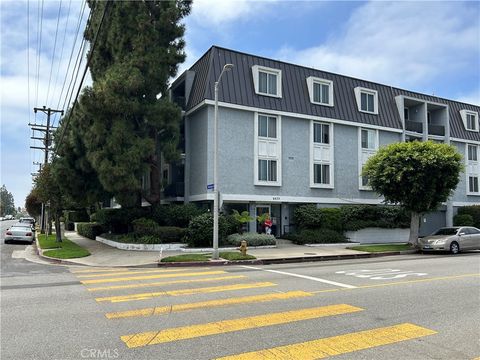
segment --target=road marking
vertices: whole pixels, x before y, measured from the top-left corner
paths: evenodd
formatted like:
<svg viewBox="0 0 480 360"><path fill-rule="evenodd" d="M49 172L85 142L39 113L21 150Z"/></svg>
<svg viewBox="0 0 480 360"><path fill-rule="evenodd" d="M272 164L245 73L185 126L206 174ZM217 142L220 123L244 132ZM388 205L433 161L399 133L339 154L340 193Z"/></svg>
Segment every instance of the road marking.
<svg viewBox="0 0 480 360"><path fill-rule="evenodd" d="M265 302L277 300L284 300L302 297L313 296L312 293L301 291L291 291L284 293L273 293L258 295L231 298L184 304L178 304L170 306L155 307L117 312L108 313L104 315L110 319L115 319L133 317L144 317L167 314L174 312L190 311L191 310L241 304Z"/></svg>
<svg viewBox="0 0 480 360"><path fill-rule="evenodd" d="M420 273L408 270L407 271L403 271L399 269L378 269L376 270L358 270L338 271L334 273L339 274L344 274L348 276L353 276L359 278L368 278L372 280L386 280L391 279L404 278L408 276L425 276L429 274L425 273Z"/></svg>
<svg viewBox="0 0 480 360"><path fill-rule="evenodd" d="M196 279L178 280L167 281L148 283L144 283L123 285L109 286L103 287L87 288L87 290L92 292L97 291L107 291L123 289L133 288L154 287L167 285L178 284L205 282L222 281L226 280L243 279L248 276L242 275L233 275L231 276L227 276L207 278Z"/></svg>
<svg viewBox="0 0 480 360"><path fill-rule="evenodd" d="M183 277L197 276L212 275L225 274L225 271L208 271L204 272L179 273L167 274L151 275L139 276L135 276L119 278L98 279L86 280L79 281L84 285L90 284L107 283L114 282L135 281L140 280L144 280L164 278Z"/></svg>
<svg viewBox="0 0 480 360"><path fill-rule="evenodd" d="M404 323L397 325L357 332L310 341L283 346L219 358L218 360L254 360L258 359L267 360L312 360L325 358L331 356L344 354L414 339L435 334L438 332L409 323Z"/></svg>
<svg viewBox="0 0 480 360"><path fill-rule="evenodd" d="M275 270L271 270L250 266L244 266L242 267L246 268L268 272L291 276L305 279L315 281L345 288L352 289L356 288L356 286L351 285L332 281L315 277L286 272Z"/></svg>
<svg viewBox="0 0 480 360"><path fill-rule="evenodd" d="M139 347L188 339L243 330L289 323L299 321L362 311L363 309L345 304L334 305L282 312L215 322L167 329L158 331L153 331L123 336L121 336L121 340L130 348Z"/></svg>
<svg viewBox="0 0 480 360"><path fill-rule="evenodd" d="M175 290L156 292L143 293L108 297L102 297L94 299L98 302L110 301L111 302L120 302L142 300L150 299L154 297L169 296L177 296L219 292L240 290L276 286L277 284L269 282L256 282L258 283L235 284L231 285L211 287L199 288L194 288Z"/></svg>
<svg viewBox="0 0 480 360"><path fill-rule="evenodd" d="M77 278L91 278L106 277L110 276L129 275L143 274L154 273L165 273L176 272L180 272L188 270L189 269L166 269L168 270L163 269L159 270L158 269L156 270L134 271L127 271L111 273L95 274L81 275L77 275Z"/></svg>
<svg viewBox="0 0 480 360"><path fill-rule="evenodd" d="M450 276L440 277L429 278L425 279L411 280L401 281L386 283L367 285L359 286L355 289L371 288L398 285L414 283L425 282L445 280L468 277L480 277L480 274L476 273L471 274L467 274ZM325 289L327 290L312 291L312 293L333 292L338 291L351 290L353 289Z"/></svg>

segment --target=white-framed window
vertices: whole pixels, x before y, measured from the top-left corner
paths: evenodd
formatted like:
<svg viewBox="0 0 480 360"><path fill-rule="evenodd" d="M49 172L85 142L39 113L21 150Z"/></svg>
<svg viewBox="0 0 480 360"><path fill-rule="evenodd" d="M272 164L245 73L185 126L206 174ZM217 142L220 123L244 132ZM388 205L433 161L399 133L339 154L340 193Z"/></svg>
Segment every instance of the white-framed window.
<svg viewBox="0 0 480 360"><path fill-rule="evenodd" d="M321 122L311 121L310 142L310 186L317 188L334 188L334 158L333 135L333 124Z"/></svg>
<svg viewBox="0 0 480 360"><path fill-rule="evenodd" d="M363 167L371 156L377 152L379 144L379 135L378 130L371 129L359 128L358 131L358 150L359 172L359 190L371 190L371 188L368 184L368 177L362 176L361 175Z"/></svg>
<svg viewBox="0 0 480 360"><path fill-rule="evenodd" d="M478 132L479 130L478 112L467 110L460 110L461 117L464 125L465 129L469 131L473 131Z"/></svg>
<svg viewBox="0 0 480 360"><path fill-rule="evenodd" d="M307 86L311 103L327 106L334 106L333 99L333 81L315 77L307 77Z"/></svg>
<svg viewBox="0 0 480 360"><path fill-rule="evenodd" d="M255 113L255 144L254 153L255 157L254 166L254 184L268 186L281 186L281 125L280 116L260 113Z"/></svg>
<svg viewBox="0 0 480 360"><path fill-rule="evenodd" d="M378 91L361 87L355 87L354 90L357 106L359 111L372 114L378 114Z"/></svg>
<svg viewBox="0 0 480 360"><path fill-rule="evenodd" d="M480 157L479 150L480 146L473 144L466 144L465 156L466 162L466 177L467 195L480 195L479 183L480 181Z"/></svg>
<svg viewBox="0 0 480 360"><path fill-rule="evenodd" d="M275 97L282 97L282 73L280 69L276 69L260 66L255 64L252 68L252 72L255 91L257 94Z"/></svg>

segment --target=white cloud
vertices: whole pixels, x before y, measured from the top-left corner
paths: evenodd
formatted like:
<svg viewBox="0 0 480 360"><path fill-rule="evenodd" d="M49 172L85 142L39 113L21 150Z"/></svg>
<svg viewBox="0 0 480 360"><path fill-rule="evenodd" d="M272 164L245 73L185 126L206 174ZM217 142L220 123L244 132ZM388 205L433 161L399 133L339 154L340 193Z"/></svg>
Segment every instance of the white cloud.
<svg viewBox="0 0 480 360"><path fill-rule="evenodd" d="M261 1L257 0L194 0L192 8L191 17L198 25L206 27L213 25L223 25L241 19L245 19L256 14L261 10L265 9L267 5L271 5L274 0L265 0Z"/></svg>
<svg viewBox="0 0 480 360"><path fill-rule="evenodd" d="M285 60L325 70L404 87L415 87L425 85L435 77L439 76L444 72L455 73L470 67L479 67L473 61L478 61L480 40L478 15L471 11L465 4L449 2L370 2L354 10L344 28L323 44L305 49L297 49L287 46L280 50L277 56Z"/></svg>

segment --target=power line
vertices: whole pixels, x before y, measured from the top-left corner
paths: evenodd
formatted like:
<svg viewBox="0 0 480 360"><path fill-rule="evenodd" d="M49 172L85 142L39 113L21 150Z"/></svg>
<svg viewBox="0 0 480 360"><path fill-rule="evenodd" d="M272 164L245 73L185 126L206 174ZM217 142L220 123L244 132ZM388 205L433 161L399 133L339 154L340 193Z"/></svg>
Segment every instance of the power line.
<svg viewBox="0 0 480 360"><path fill-rule="evenodd" d="M63 55L65 44L66 35L68 27L70 14L72 0L70 0L69 3L67 14L67 20L66 20L64 32L63 37L61 50L56 73L53 89L56 89L58 79L60 71L61 64L63 57ZM57 117L55 113L53 124L54 124ZM51 97L54 97L53 93Z"/></svg>
<svg viewBox="0 0 480 360"><path fill-rule="evenodd" d="M74 111L75 106L77 103L78 99L82 86L84 80L94 53L95 48L97 43L99 33L100 33L106 14L110 4L110 0L107 0L105 4L104 10L99 24L95 34L93 42L91 46L90 52L84 70L78 89L76 96L72 105L71 111L69 112L68 116L65 121L65 126L63 126L59 141L56 145L54 151L54 156L56 155L63 141L64 136L68 127L68 125Z"/></svg>
<svg viewBox="0 0 480 360"><path fill-rule="evenodd" d="M30 103L31 105L30 96L30 6L30 2L31 1L27 0L27 97L28 107L30 110ZM29 124L31 121L31 113L30 111L28 112L29 116Z"/></svg>
<svg viewBox="0 0 480 360"><path fill-rule="evenodd" d="M52 58L50 71L48 85L45 103L48 105L48 99L50 91L51 79L52 77L53 67L55 60L55 56L57 41L58 31L61 14L62 4L62 0L60 0L58 13L57 17L57 21L55 34L53 51L52 54Z"/></svg>
<svg viewBox="0 0 480 360"><path fill-rule="evenodd" d="M77 24L76 33L74 41L70 55L69 60L67 67L67 71L66 74L59 97L58 102L56 107L59 108L64 89L67 80L70 67L72 58L73 58L73 54L75 49L81 22L83 18L86 2L84 1L82 6L80 10L78 23Z"/></svg>
<svg viewBox="0 0 480 360"><path fill-rule="evenodd" d="M40 75L41 55L42 38L43 18L43 14L44 0L42 0L41 5L41 13L40 10L40 3L39 6L39 28L37 28L38 32L37 33L37 42L38 46L37 59L37 71L36 86L36 90L35 103L39 102L38 101L39 76Z"/></svg>

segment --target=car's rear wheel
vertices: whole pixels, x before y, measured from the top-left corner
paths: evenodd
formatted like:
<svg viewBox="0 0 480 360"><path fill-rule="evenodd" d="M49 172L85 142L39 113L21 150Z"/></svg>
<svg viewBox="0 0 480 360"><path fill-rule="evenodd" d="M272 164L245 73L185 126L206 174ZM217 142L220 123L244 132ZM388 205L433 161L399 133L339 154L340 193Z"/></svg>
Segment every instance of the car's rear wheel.
<svg viewBox="0 0 480 360"><path fill-rule="evenodd" d="M459 246L457 242L452 242L450 246L450 251L453 255L458 254L460 250Z"/></svg>

